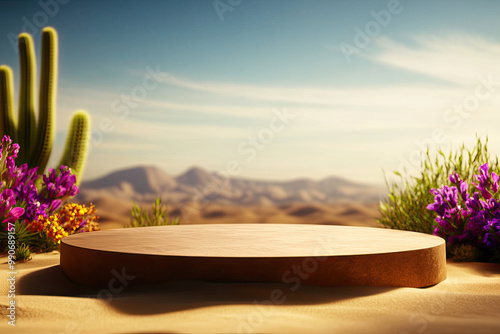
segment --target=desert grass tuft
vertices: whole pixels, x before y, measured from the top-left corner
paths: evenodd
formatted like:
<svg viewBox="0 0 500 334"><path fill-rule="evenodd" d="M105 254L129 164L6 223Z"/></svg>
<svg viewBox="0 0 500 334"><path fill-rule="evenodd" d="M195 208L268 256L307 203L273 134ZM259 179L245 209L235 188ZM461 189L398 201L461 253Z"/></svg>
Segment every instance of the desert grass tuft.
<svg viewBox="0 0 500 334"><path fill-rule="evenodd" d="M152 205L152 210L148 211L138 206L137 202L133 202L133 206L131 210L131 220L129 224L125 225L126 228L137 227L157 226L170 225L179 225L179 217L172 219L169 217L168 210L168 206L163 206L161 203L161 198L156 197L155 201Z"/></svg>
<svg viewBox="0 0 500 334"><path fill-rule="evenodd" d="M26 261L31 260L31 251L28 245L21 243L16 248L15 253L15 257L16 261Z"/></svg>

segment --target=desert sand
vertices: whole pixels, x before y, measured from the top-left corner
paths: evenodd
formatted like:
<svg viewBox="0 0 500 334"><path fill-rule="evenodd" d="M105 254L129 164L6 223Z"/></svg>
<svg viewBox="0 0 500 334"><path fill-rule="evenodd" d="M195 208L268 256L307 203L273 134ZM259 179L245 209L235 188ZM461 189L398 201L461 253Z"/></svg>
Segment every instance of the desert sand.
<svg viewBox="0 0 500 334"><path fill-rule="evenodd" d="M0 329L1 333L398 333L500 333L500 265L496 264L447 262L448 278L443 282L428 288L342 287L317 287L303 284L294 291L286 284L215 283L195 281L169 282L144 286L128 286L115 287L114 293L93 288L83 288L68 281L59 268L59 252L35 255L32 261L17 264L16 291L17 318L15 329L7 324L6 309L9 301L7 295L8 286L4 278L0 286L0 299L2 319ZM276 290L282 291L282 297L270 301ZM5 267L5 257L1 263Z"/></svg>
<svg viewBox="0 0 500 334"><path fill-rule="evenodd" d="M169 207L170 217L180 217L180 224L211 224L215 223L222 224L246 223L311 224L353 226L382 227L376 220L379 216L377 203L357 203L353 202L338 204L306 203L297 203L261 206L225 205L213 203L195 208L176 206ZM99 198L95 203L98 209L97 214L101 217L99 221L102 229L122 228L125 224L130 222L130 216L131 202L118 200L111 197ZM140 203L141 207L149 210L152 203Z"/></svg>
<svg viewBox="0 0 500 334"><path fill-rule="evenodd" d="M1 333L49 333L60 334L93 333L366 333L388 333L403 334L420 333L500 333L500 264L447 262L447 279L437 285L425 288L353 287L322 287L307 285L303 281L296 290L290 285L274 283L219 283L199 281L167 282L136 286L125 280L120 284L103 289L83 287L70 282L60 270L59 252L35 254L32 260L16 265L16 327L9 326L7 315L9 285L4 270L0 285ZM372 201L358 202L339 200L308 203L306 198L322 189L315 183L311 183L309 194L295 202L280 204L278 188L261 183L255 183L250 203L239 201L248 197L238 195L238 187L232 186L228 195L188 210L172 198L167 200L173 216L182 215L181 224L289 223L379 227L377 203ZM110 178L104 189L90 189L80 198L84 202L93 201L96 205L103 229L120 228L129 221L132 199L140 202L141 198L134 197L139 189L120 179ZM166 178L165 187L178 187L180 195L193 190L185 184L177 186L173 183L188 182L181 177L173 181ZM143 205L149 204L154 196L148 189L143 189ZM292 194L297 182L279 186ZM7 259L0 259L1 268L6 268ZM310 181L300 181L301 188ZM365 188L349 186L364 192ZM334 200L338 192L330 194ZM260 201L264 197L273 201Z"/></svg>

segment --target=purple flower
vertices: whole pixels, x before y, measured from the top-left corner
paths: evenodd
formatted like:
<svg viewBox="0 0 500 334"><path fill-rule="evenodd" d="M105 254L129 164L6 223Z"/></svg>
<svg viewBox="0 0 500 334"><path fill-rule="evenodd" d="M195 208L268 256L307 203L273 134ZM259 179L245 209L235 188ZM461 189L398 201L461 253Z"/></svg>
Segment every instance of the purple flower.
<svg viewBox="0 0 500 334"><path fill-rule="evenodd" d="M6 223L13 222L17 220L23 215L25 211L23 208L19 207L15 207L13 208L12 208L5 218L2 223Z"/></svg>
<svg viewBox="0 0 500 334"><path fill-rule="evenodd" d="M62 203L63 202L59 199L54 199L47 208L50 213L54 212L61 207Z"/></svg>
<svg viewBox="0 0 500 334"><path fill-rule="evenodd" d="M492 198L486 201L486 207L485 207L489 212L494 213L498 212L498 211L500 208L500 204L496 199Z"/></svg>
<svg viewBox="0 0 500 334"><path fill-rule="evenodd" d="M454 184L457 184L460 180L459 176L457 172L453 172L449 177L450 182Z"/></svg>
<svg viewBox="0 0 500 334"><path fill-rule="evenodd" d="M450 217L445 217L449 219L446 219L439 216L434 220L438 223L439 229L440 227L441 232L455 232L456 230L456 229L452 224L452 220L448 218L452 218Z"/></svg>
<svg viewBox="0 0 500 334"><path fill-rule="evenodd" d="M434 197L435 202L431 204L427 205L427 207L425 207L429 210L434 211L439 215L437 216L443 216L445 212L445 208L446 204L443 200L441 195L435 195L435 199Z"/></svg>
<svg viewBox="0 0 500 334"><path fill-rule="evenodd" d="M1 142L0 147L0 159L2 159L2 154L6 154L6 157L11 157L14 159L16 158L19 151L19 145L15 143L13 145L11 138L8 136L4 135Z"/></svg>
<svg viewBox="0 0 500 334"><path fill-rule="evenodd" d="M458 191L457 187L453 186L452 187L444 186L443 186L441 190L441 191L443 195L443 199L449 204L450 208L456 207L458 202Z"/></svg>
<svg viewBox="0 0 500 334"><path fill-rule="evenodd" d="M28 169L28 165L24 164L19 167L15 165L15 159L19 151L19 145L15 144L8 136L4 136L1 142L0 147L0 218L6 221L19 220L23 220L31 221L35 219L39 216L47 217L62 206L62 201L78 193L78 187L75 185L76 181L76 176L72 174L68 167L61 166L58 171L50 168L49 175L43 177L43 181L42 190L38 190L35 182L39 177L37 174L37 168Z"/></svg>
<svg viewBox="0 0 500 334"><path fill-rule="evenodd" d="M449 177L449 181L455 186L443 186L439 189L429 190L434 196L434 203L428 205L427 209L435 211L437 215L435 219L436 223L433 233L446 239L449 245L464 243L480 247L495 247L500 249L500 199L494 198L494 194L498 194L500 177L495 172L489 173L488 164L483 164L479 169L479 174L473 176L473 183L478 190L472 195L468 195L468 183L460 178L457 172L453 172Z"/></svg>
<svg viewBox="0 0 500 334"><path fill-rule="evenodd" d="M5 216L11 209L16 203L15 195L12 189L4 189L0 194L0 217Z"/></svg>
<svg viewBox="0 0 500 334"><path fill-rule="evenodd" d="M469 196L468 191L468 186L467 182L460 180L459 182L460 192L462 199L464 202L468 200Z"/></svg>
<svg viewBox="0 0 500 334"><path fill-rule="evenodd" d="M470 196L466 202L466 207L473 212L476 212L482 209L482 206L480 201L478 192L475 192L471 197Z"/></svg>
<svg viewBox="0 0 500 334"><path fill-rule="evenodd" d="M439 216L443 216L447 210L451 209L457 206L458 200L458 189L454 186L450 187L444 186L438 190L433 188L430 192L435 195L435 202L427 206L427 209L430 210L435 211Z"/></svg>
<svg viewBox="0 0 500 334"><path fill-rule="evenodd" d="M498 190L498 186L499 177L494 171L491 175L491 179L490 181L489 169L488 164L483 164L479 169L479 174L474 176L474 180L478 183L473 183L480 192L485 199L490 199L493 195L489 192L490 188L495 194Z"/></svg>
<svg viewBox="0 0 500 334"><path fill-rule="evenodd" d="M496 173L492 172L491 176L492 180L492 189L495 194L497 192L499 188L499 184L498 183L500 178Z"/></svg>
<svg viewBox="0 0 500 334"><path fill-rule="evenodd" d="M478 235L482 233L483 228L486 223L486 212L484 211L480 211L475 214L475 215L471 216L468 222L466 228L474 234Z"/></svg>
<svg viewBox="0 0 500 334"><path fill-rule="evenodd" d="M48 176L43 175L43 179L48 195L48 197L52 199L60 199L64 198L78 194L78 187L75 185L76 181L76 176L72 174L70 168L65 166L60 166L59 172L50 167Z"/></svg>

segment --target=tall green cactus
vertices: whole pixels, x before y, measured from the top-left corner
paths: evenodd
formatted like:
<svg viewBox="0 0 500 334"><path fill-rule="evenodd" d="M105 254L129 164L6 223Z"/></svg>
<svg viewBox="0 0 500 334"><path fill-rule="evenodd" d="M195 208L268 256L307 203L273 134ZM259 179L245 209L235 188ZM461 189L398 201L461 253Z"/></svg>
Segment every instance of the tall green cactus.
<svg viewBox="0 0 500 334"><path fill-rule="evenodd" d="M32 149L35 145L36 133L35 106L35 78L36 74L34 44L31 35L24 33L20 33L18 42L20 61L20 82L19 105L19 127L17 131L17 141L20 146L19 159L20 163L31 162L29 159L32 153Z"/></svg>
<svg viewBox="0 0 500 334"><path fill-rule="evenodd" d="M12 71L9 67L4 65L0 66L0 135L8 135L21 146L17 161L21 163L27 163L30 168L38 167L38 174L44 174L52 149L55 132L55 117L57 80L58 46L57 31L53 28L47 27L42 30L41 67L38 107L38 122L35 117L35 81L36 65L33 39L28 33L21 33L19 37L20 77L19 110L17 126L14 116L14 99ZM90 118L85 111L78 111L73 116L61 163L72 168L80 181L87 153L87 146L90 130Z"/></svg>
<svg viewBox="0 0 500 334"><path fill-rule="evenodd" d="M85 165L85 160L86 156L88 139L90 132L90 117L84 110L79 110L73 116L69 132L66 140L65 149L61 160L59 164L61 165L70 166L76 175L80 175L82 172Z"/></svg>
<svg viewBox="0 0 500 334"><path fill-rule="evenodd" d="M11 134L11 138L16 141L16 126L14 116L14 103L13 80L12 71L9 66L1 65L0 68L0 134Z"/></svg>

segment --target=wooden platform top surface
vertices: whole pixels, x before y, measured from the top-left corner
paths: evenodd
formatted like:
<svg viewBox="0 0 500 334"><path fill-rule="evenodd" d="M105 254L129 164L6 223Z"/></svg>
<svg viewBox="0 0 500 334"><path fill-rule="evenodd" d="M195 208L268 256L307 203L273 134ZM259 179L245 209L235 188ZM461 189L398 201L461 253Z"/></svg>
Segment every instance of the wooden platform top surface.
<svg viewBox="0 0 500 334"><path fill-rule="evenodd" d="M75 235L62 239L62 243L72 246L101 251L136 254L171 256L208 257L259 258L266 257L345 256L401 252L430 248L444 244L444 239L435 236L419 233L389 229L323 225L259 224L213 224L211 225L180 225L108 230Z"/></svg>

